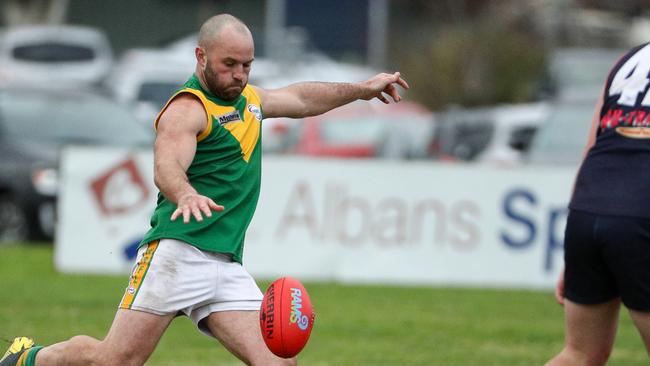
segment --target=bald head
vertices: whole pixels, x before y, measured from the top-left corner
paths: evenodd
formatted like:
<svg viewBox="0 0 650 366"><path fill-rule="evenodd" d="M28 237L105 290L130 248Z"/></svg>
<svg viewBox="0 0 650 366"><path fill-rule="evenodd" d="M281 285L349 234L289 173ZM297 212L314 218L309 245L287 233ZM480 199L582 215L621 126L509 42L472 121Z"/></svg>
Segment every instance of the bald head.
<svg viewBox="0 0 650 366"><path fill-rule="evenodd" d="M215 16L214 16L204 22L200 29L198 39L198 46L206 49L210 49L214 42L219 40L221 34L224 29L228 29L228 31L252 39L251 33L247 26L239 19L229 14L220 14Z"/></svg>
<svg viewBox="0 0 650 366"><path fill-rule="evenodd" d="M234 16L227 14L221 14L208 19L201 27L199 32L198 45L195 49L195 54L197 61L195 73L204 88L223 100L231 101L240 96L247 84L252 62L254 58L254 45L251 33L245 24Z"/></svg>

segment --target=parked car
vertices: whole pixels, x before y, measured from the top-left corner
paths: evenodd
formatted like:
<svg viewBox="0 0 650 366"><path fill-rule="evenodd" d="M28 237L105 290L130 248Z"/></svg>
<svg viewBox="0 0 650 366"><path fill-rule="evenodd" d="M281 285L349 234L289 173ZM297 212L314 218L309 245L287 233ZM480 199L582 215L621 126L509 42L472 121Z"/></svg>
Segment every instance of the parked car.
<svg viewBox="0 0 650 366"><path fill-rule="evenodd" d="M541 102L477 108L450 109L441 115L437 122L433 140L430 145L430 153L435 159L457 161L470 161L505 164L518 164L529 147L532 139L548 112L548 104Z"/></svg>
<svg viewBox="0 0 650 366"><path fill-rule="evenodd" d="M537 164L568 165L579 165L582 159L582 153L588 138L598 94L579 99L565 100L556 100L549 109L551 111L541 124L538 132L533 139L527 156L525 160L529 163Z"/></svg>
<svg viewBox="0 0 650 366"><path fill-rule="evenodd" d="M194 71L195 63L171 57L165 52L155 49L131 49L118 62L106 79L105 86L111 96L120 103L132 110L140 122L151 128L153 121L170 96L186 82Z"/></svg>
<svg viewBox="0 0 650 366"><path fill-rule="evenodd" d="M29 84L50 87L74 87L92 85L98 85L108 73L112 65L112 49L104 32L96 28L65 25L39 25L6 28L0 32L0 83L5 85L12 84L24 85Z"/></svg>
<svg viewBox="0 0 650 366"><path fill-rule="evenodd" d="M255 57L249 79L250 84L265 88L279 88L293 83L305 81L323 81L356 82L368 79L379 72L375 69L362 65L336 61L321 53L311 50L298 53L299 57L289 57L285 55L286 60L279 61L268 57ZM171 59L186 63L195 63L194 50L196 46L198 34L194 33L177 40L160 49L164 53Z"/></svg>
<svg viewBox="0 0 650 366"><path fill-rule="evenodd" d="M283 118L267 118L269 119L264 119L261 127L262 129L262 148L265 153L278 154L287 153L292 145L298 137L296 133L300 128L299 124L303 121L299 119Z"/></svg>
<svg viewBox="0 0 650 366"><path fill-rule="evenodd" d="M408 159L426 157L427 144L433 131L434 117L432 113L419 104L406 101L396 104L385 105L380 102L371 102L359 101L317 116L306 118L287 129L287 153L315 156L367 158L371 157Z"/></svg>
<svg viewBox="0 0 650 366"><path fill-rule="evenodd" d="M30 240L52 240L56 218L56 200L59 183L57 169L59 152L66 144L89 145L151 146L154 134L136 123L134 116L114 102L104 97L81 90L70 91L4 88L0 90L0 172L0 242Z"/></svg>
<svg viewBox="0 0 650 366"><path fill-rule="evenodd" d="M118 61L105 81L104 86L108 93L120 103L133 111L140 122L148 126L152 125L153 121L170 96L186 82L195 70L196 61L194 54L195 45L189 38L182 43L170 48L152 49L140 48L128 50ZM258 58L254 61L254 65L249 84L263 86L268 78L277 75L276 65L273 61Z"/></svg>

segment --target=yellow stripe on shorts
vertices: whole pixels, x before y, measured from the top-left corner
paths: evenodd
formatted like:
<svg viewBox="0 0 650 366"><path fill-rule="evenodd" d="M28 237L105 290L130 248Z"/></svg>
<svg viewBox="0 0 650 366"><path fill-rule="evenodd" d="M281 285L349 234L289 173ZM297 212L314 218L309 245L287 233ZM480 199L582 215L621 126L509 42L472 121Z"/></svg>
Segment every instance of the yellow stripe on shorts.
<svg viewBox="0 0 650 366"><path fill-rule="evenodd" d="M129 283L119 307L123 309L130 309L138 293L150 266L154 254L159 245L159 241L157 240L147 244L147 248L140 260L137 264L129 280Z"/></svg>

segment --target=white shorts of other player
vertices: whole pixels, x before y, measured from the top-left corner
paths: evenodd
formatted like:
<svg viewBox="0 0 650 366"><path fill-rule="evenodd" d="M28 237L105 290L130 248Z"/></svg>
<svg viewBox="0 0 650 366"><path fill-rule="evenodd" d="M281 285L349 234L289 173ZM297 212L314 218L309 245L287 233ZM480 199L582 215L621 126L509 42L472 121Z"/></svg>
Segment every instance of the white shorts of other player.
<svg viewBox="0 0 650 366"><path fill-rule="evenodd" d="M200 250L182 241L171 239L163 239L158 242L153 242L139 249L134 269L129 281L129 285L120 304L120 308L136 310L161 315L166 315L179 313L188 316L205 335L213 335L199 322L213 312L238 310L242 311L259 311L263 295L255 281L242 265L232 261L227 255Z"/></svg>

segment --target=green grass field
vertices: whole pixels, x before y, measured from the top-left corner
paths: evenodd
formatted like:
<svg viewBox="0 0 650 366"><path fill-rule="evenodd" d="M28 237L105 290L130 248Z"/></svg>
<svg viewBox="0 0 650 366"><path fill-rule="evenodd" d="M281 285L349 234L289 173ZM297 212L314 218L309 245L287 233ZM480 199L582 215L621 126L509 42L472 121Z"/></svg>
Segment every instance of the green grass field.
<svg viewBox="0 0 650 366"><path fill-rule="evenodd" d="M357 286L327 283L305 283L317 313L315 325L310 341L300 356L301 365L437 365L480 366L541 365L561 348L563 339L563 313L549 292L413 287ZM38 343L47 344L67 339L73 335L85 334L101 338L107 330L126 284L127 276L90 276L57 274L53 268L51 247L46 245L0 246L0 337L9 338L18 335L34 336ZM174 321L147 365L241 365L215 341L198 333L191 322L183 317ZM625 311L621 317L621 325L610 365L648 365L648 360L638 335ZM264 280L259 286L264 290L269 282Z"/></svg>

